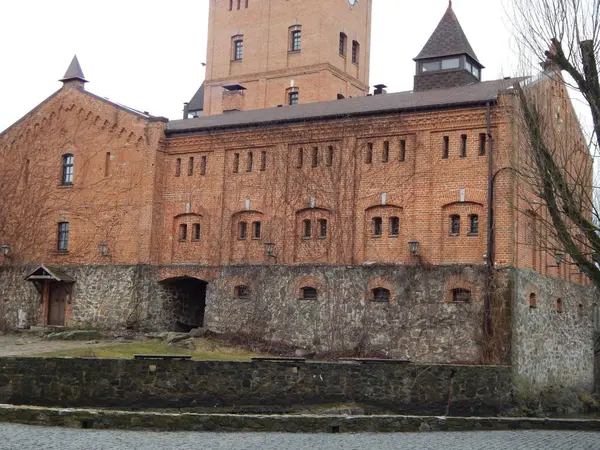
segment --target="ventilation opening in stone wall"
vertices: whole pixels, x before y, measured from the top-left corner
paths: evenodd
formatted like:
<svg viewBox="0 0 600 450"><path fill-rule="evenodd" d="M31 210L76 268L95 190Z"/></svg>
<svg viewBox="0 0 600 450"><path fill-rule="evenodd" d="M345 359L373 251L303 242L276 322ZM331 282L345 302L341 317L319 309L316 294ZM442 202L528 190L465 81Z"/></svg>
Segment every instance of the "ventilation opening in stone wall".
<svg viewBox="0 0 600 450"><path fill-rule="evenodd" d="M172 322L170 327L172 331L187 332L194 328L203 327L206 304L206 292L208 283L199 279L188 277L177 278L169 279L162 282L168 294L168 299L165 303L165 307L172 318Z"/></svg>

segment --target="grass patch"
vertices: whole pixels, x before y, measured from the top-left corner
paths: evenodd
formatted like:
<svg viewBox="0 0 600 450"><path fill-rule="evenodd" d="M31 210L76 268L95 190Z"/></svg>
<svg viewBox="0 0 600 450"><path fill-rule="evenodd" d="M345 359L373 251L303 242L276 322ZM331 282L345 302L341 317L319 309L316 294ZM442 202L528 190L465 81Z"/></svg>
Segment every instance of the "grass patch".
<svg viewBox="0 0 600 450"><path fill-rule="evenodd" d="M191 355L193 360L246 360L259 355L236 347L228 347L208 339L192 339L197 349L193 350L174 347L170 347L165 343L151 340L143 341L137 341L130 343L106 345L98 344L74 349L60 350L22 356L49 357L75 357L98 358L115 358L132 359L134 354L165 355Z"/></svg>

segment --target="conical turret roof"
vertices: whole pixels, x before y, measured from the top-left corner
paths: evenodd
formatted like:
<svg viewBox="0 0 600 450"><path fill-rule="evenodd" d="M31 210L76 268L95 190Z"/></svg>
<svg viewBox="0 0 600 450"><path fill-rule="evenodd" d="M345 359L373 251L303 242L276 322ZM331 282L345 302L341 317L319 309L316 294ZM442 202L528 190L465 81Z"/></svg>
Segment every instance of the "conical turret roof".
<svg viewBox="0 0 600 450"><path fill-rule="evenodd" d="M452 8L452 1L450 0L448 8L435 30L420 53L415 59L415 61L431 58L435 58L465 54L468 55L481 65L460 24Z"/></svg>
<svg viewBox="0 0 600 450"><path fill-rule="evenodd" d="M75 55L68 68L64 76L60 81L65 82L75 80L79 80L84 82L88 82L85 78L78 60L76 55Z"/></svg>

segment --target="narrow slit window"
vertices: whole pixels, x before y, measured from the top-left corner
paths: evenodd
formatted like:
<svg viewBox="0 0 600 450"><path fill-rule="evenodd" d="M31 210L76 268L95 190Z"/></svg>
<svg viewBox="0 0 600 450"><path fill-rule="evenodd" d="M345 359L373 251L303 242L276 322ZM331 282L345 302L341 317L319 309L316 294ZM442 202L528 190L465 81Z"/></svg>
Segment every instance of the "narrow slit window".
<svg viewBox="0 0 600 450"><path fill-rule="evenodd" d="M471 215L469 218L469 235L473 236L477 236L479 232L479 219L478 215Z"/></svg>
<svg viewBox="0 0 600 450"><path fill-rule="evenodd" d="M180 177L181 175L181 158L177 158L176 161L176 166L175 175L176 177Z"/></svg>
<svg viewBox="0 0 600 450"><path fill-rule="evenodd" d="M251 152L249 152L247 156L247 167L246 171L248 172L252 172L253 168L253 153Z"/></svg>
<svg viewBox="0 0 600 450"><path fill-rule="evenodd" d="M486 149L487 137L485 133L481 133L479 136L479 154L480 156L484 156L486 153Z"/></svg>
<svg viewBox="0 0 600 450"><path fill-rule="evenodd" d="M186 241L187 239L187 224L181 224L179 227L179 240L182 241Z"/></svg>
<svg viewBox="0 0 600 450"><path fill-rule="evenodd" d="M389 232L390 236L395 237L399 235L400 224L399 217L391 217L390 220L390 227Z"/></svg>
<svg viewBox="0 0 600 450"><path fill-rule="evenodd" d="M234 155L233 168L233 173L238 173L239 169L239 157L240 157L239 153L235 153Z"/></svg>
<svg viewBox="0 0 600 450"><path fill-rule="evenodd" d="M229 11L232 11L233 9L233 1L235 0L229 0Z"/></svg>
<svg viewBox="0 0 600 450"><path fill-rule="evenodd" d="M467 155L467 135L462 135L461 138L461 150L460 157L466 157Z"/></svg>
<svg viewBox="0 0 600 450"><path fill-rule="evenodd" d="M62 156L62 185L73 185L74 161L74 156L71 154L67 154Z"/></svg>
<svg viewBox="0 0 600 450"><path fill-rule="evenodd" d="M266 151L262 151L261 154L261 158L260 169L261 171L265 171L266 170L267 162L267 153Z"/></svg>
<svg viewBox="0 0 600 450"><path fill-rule="evenodd" d="M339 38L339 55L345 57L346 55L347 36L345 33L341 32Z"/></svg>
<svg viewBox="0 0 600 450"><path fill-rule="evenodd" d="M383 145L382 158L382 162L384 163L388 163L389 159L389 154L390 148L389 141L384 141Z"/></svg>
<svg viewBox="0 0 600 450"><path fill-rule="evenodd" d="M106 153L105 164L105 177L109 177L110 175L110 169L111 157L111 153L109 152Z"/></svg>
<svg viewBox="0 0 600 450"><path fill-rule="evenodd" d="M297 167L301 168L303 165L303 148L299 148L298 150L297 159Z"/></svg>
<svg viewBox="0 0 600 450"><path fill-rule="evenodd" d="M400 162L404 162L406 158L406 140L400 140L400 153L399 158Z"/></svg>
<svg viewBox="0 0 600 450"><path fill-rule="evenodd" d="M318 223L319 227L319 238L324 239L327 237L328 227L328 221L325 219L319 219Z"/></svg>
<svg viewBox="0 0 600 450"><path fill-rule="evenodd" d="M254 223L253 221L252 238L255 239L260 239L261 237L261 222L259 221L255 221Z"/></svg>
<svg viewBox="0 0 600 450"><path fill-rule="evenodd" d="M241 8L241 0L237 0L237 9L240 10Z"/></svg>
<svg viewBox="0 0 600 450"><path fill-rule="evenodd" d="M448 136L444 136L443 139L443 148L442 159L448 159L449 155L449 138Z"/></svg>
<svg viewBox="0 0 600 450"><path fill-rule="evenodd" d="M357 65L359 64L360 49L360 45L357 41L353 41L352 46L352 62Z"/></svg>
<svg viewBox="0 0 600 450"><path fill-rule="evenodd" d="M318 147L313 147L312 152L312 163L311 165L313 168L318 167Z"/></svg>
<svg viewBox="0 0 600 450"><path fill-rule="evenodd" d="M372 232L373 236L381 236L383 232L383 222L381 217L374 217L372 220Z"/></svg>
<svg viewBox="0 0 600 450"><path fill-rule="evenodd" d="M235 39L233 45L234 49L233 50L233 58L235 61L239 61L243 59L243 39Z"/></svg>
<svg viewBox="0 0 600 450"><path fill-rule="evenodd" d="M291 33L291 46L290 51L293 52L299 52L301 49L301 30L293 30Z"/></svg>
<svg viewBox="0 0 600 450"><path fill-rule="evenodd" d="M370 164L372 163L373 151L373 143L367 143L367 147L366 151L365 162L366 164Z"/></svg>
<svg viewBox="0 0 600 450"><path fill-rule="evenodd" d="M247 222L239 222L238 227L238 236L240 240L245 240L247 237Z"/></svg>
<svg viewBox="0 0 600 450"><path fill-rule="evenodd" d="M460 233L460 216L458 215L451 215L450 218L450 235L459 235Z"/></svg>
<svg viewBox="0 0 600 450"><path fill-rule="evenodd" d="M247 9L249 5L249 0L245 0L245 8Z"/></svg>
<svg viewBox="0 0 600 450"><path fill-rule="evenodd" d="M192 176L194 171L194 158L192 157L190 157L188 161L188 176Z"/></svg>
<svg viewBox="0 0 600 450"><path fill-rule="evenodd" d="M563 313L564 311L564 307L563 300L560 298L558 298L556 302L556 309L558 313Z"/></svg>
<svg viewBox="0 0 600 450"><path fill-rule="evenodd" d="M57 252L65 253L68 251L69 233L69 229L70 227L69 222L59 222L58 225Z"/></svg>
<svg viewBox="0 0 600 450"><path fill-rule="evenodd" d="M328 166L332 166L333 162L334 150L333 146L328 146L327 156L326 161L326 165Z"/></svg>
<svg viewBox="0 0 600 450"><path fill-rule="evenodd" d="M202 156L201 159L201 174L202 176L206 175L207 165L207 158L206 156Z"/></svg>
<svg viewBox="0 0 600 450"><path fill-rule="evenodd" d="M201 233L200 224L196 223L197 224L193 224L192 231L192 240L195 241L199 241L200 239Z"/></svg>
<svg viewBox="0 0 600 450"><path fill-rule="evenodd" d="M310 238L312 234L312 224L310 219L306 219L304 220L303 221L303 232L302 237L306 239Z"/></svg>

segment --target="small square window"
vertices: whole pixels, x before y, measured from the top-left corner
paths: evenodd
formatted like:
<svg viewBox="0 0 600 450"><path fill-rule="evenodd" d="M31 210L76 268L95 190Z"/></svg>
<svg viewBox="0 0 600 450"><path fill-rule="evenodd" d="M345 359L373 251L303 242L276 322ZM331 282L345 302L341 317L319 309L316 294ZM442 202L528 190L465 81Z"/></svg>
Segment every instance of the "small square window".
<svg viewBox="0 0 600 450"><path fill-rule="evenodd" d="M250 296L249 287L245 285L239 285L235 287L235 296L238 298L247 298Z"/></svg>

